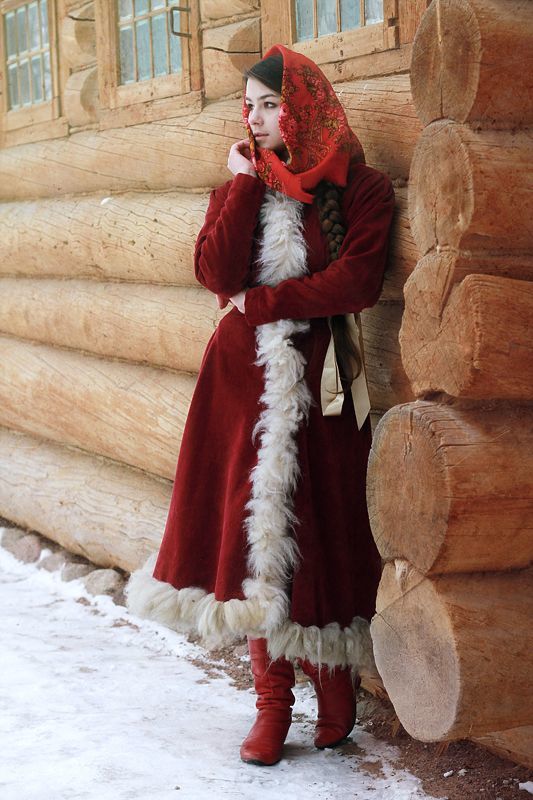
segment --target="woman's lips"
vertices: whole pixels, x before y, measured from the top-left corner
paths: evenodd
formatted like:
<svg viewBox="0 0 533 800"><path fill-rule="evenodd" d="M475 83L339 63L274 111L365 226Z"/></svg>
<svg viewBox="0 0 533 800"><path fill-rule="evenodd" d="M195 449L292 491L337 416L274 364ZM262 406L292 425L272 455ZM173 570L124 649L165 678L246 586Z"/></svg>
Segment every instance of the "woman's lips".
<svg viewBox="0 0 533 800"><path fill-rule="evenodd" d="M266 133L255 133L254 136L256 138L263 138L268 136L268 134Z"/></svg>

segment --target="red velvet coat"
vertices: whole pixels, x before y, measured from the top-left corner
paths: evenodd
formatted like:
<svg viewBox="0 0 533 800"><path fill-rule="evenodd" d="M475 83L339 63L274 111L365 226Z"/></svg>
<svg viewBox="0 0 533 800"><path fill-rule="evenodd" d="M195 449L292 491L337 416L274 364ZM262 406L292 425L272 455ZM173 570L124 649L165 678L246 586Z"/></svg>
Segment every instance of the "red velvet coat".
<svg viewBox="0 0 533 800"><path fill-rule="evenodd" d="M257 221L266 186L259 179L242 174L213 191L203 227L198 237L195 254L195 270L198 281L212 292L230 297L249 285L243 314L235 307L221 320L205 351L182 442L167 524L153 577L176 588L199 587L222 601L243 597L242 583L247 574L247 548L243 525L246 503L250 496L250 474L258 455L251 433L260 411L259 401L263 388L263 368L256 366L254 327L281 319L311 319L311 332L300 335L297 345L307 360L306 379L315 401L307 423L300 427L298 441L301 475L293 502L298 522L294 532L302 558L290 585L290 618L304 626L323 626L333 622L346 627L356 615L370 619L375 610L375 599L381 564L370 530L365 497L365 477L371 437L369 418L359 432L348 392L341 416L323 417L320 404L320 383L322 368L330 336L327 317L361 310L375 304L381 291L394 198L391 183L385 175L360 163L352 167L342 204L347 233L337 259L328 264L327 240L320 230L316 205L305 205L304 234L307 245L309 276L284 281L275 287L253 286Z"/></svg>

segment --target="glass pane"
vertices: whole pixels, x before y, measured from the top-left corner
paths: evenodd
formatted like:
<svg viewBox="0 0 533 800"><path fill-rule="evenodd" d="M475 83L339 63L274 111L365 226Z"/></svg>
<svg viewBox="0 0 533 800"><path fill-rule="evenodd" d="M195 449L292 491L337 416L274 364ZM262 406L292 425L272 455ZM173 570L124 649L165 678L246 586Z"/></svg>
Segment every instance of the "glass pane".
<svg viewBox="0 0 533 800"><path fill-rule="evenodd" d="M296 17L297 41L300 41L314 38L313 15L313 0L296 0Z"/></svg>
<svg viewBox="0 0 533 800"><path fill-rule="evenodd" d="M337 30L336 0L317 0L318 35L321 36L336 32Z"/></svg>
<svg viewBox="0 0 533 800"><path fill-rule="evenodd" d="M41 55L35 56L31 60L32 90L33 103L43 101L42 81L41 61Z"/></svg>
<svg viewBox="0 0 533 800"><path fill-rule="evenodd" d="M132 26L120 27L119 45L120 53L120 83L125 84L135 80L134 56L133 35L133 31Z"/></svg>
<svg viewBox="0 0 533 800"><path fill-rule="evenodd" d="M175 73L180 72L182 68L181 51L181 37L175 35L169 32L171 72ZM176 30L180 30L179 21L179 13L174 14L174 26Z"/></svg>
<svg viewBox="0 0 533 800"><path fill-rule="evenodd" d="M43 57L44 67L44 75L45 97L47 100L52 98L52 81L50 59L50 55L49 51L44 53Z"/></svg>
<svg viewBox="0 0 533 800"><path fill-rule="evenodd" d="M149 0L134 0L135 15L138 15L146 13L149 11Z"/></svg>
<svg viewBox="0 0 533 800"><path fill-rule="evenodd" d="M8 75L9 97L9 107L14 108L18 106L20 101L19 98L18 84L17 69L17 64L13 64L8 67Z"/></svg>
<svg viewBox="0 0 533 800"><path fill-rule="evenodd" d="M49 40L48 31L48 19L47 0L41 0L40 5L41 17L42 45L48 44Z"/></svg>
<svg viewBox="0 0 533 800"><path fill-rule="evenodd" d="M7 45L7 54L8 58L17 53L17 45L15 12L10 12L5 15L5 25Z"/></svg>
<svg viewBox="0 0 533 800"><path fill-rule="evenodd" d="M341 30L346 30L360 26L360 0L341 0Z"/></svg>
<svg viewBox="0 0 533 800"><path fill-rule="evenodd" d="M365 0L365 24L372 24L383 20L383 0Z"/></svg>
<svg viewBox="0 0 533 800"><path fill-rule="evenodd" d="M31 105L30 88L29 63L27 59L19 62L19 76L20 98L21 105Z"/></svg>
<svg viewBox="0 0 533 800"><path fill-rule="evenodd" d="M168 74L167 45L167 33L166 14L158 14L152 18L152 41L154 65L154 76Z"/></svg>
<svg viewBox="0 0 533 800"><path fill-rule="evenodd" d="M38 10L38 2L33 2L28 7L28 17L30 41L30 50L37 50L40 46L40 30Z"/></svg>
<svg viewBox="0 0 533 800"><path fill-rule="evenodd" d="M119 0L119 19L128 19L132 17L132 0Z"/></svg>
<svg viewBox="0 0 533 800"><path fill-rule="evenodd" d="M136 36L137 58L138 81L148 80L151 76L150 42L150 35L149 20L145 19L135 23Z"/></svg>
<svg viewBox="0 0 533 800"><path fill-rule="evenodd" d="M166 0L151 0L151 6L152 10L155 10L160 8L164 8L166 5Z"/></svg>
<svg viewBox="0 0 533 800"><path fill-rule="evenodd" d="M26 7L22 7L17 10L17 22L18 44L18 48L19 52L23 52L27 50L28 46L26 24Z"/></svg>

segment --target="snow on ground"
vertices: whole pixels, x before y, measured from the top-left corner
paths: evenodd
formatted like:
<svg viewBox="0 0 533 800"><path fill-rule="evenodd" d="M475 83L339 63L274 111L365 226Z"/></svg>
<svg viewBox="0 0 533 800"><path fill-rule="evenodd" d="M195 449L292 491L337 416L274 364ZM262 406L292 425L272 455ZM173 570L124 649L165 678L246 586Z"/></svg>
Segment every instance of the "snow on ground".
<svg viewBox="0 0 533 800"><path fill-rule="evenodd" d="M357 727L351 737L360 749L360 756L345 756L339 751L316 751L311 740L315 709L312 689L298 686L295 710L306 719L291 726L284 761L272 768L262 768L240 762L239 747L255 716L253 693L235 689L225 674L213 678L195 664L204 651L169 630L134 617L106 597L90 598L79 581L64 584L57 575L20 562L0 547L0 607L3 611L0 632L0 799L5 800L226 800L279 800L282 792L293 800L420 800L426 797L417 778L394 766L400 752Z"/></svg>

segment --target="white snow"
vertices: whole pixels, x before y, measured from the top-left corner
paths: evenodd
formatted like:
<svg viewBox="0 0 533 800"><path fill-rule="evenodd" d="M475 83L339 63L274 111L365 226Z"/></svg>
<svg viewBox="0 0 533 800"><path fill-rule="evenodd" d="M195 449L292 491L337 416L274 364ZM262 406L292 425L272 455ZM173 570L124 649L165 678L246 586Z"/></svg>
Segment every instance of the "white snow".
<svg viewBox="0 0 533 800"><path fill-rule="evenodd" d="M294 800L382 800L428 800L417 778L395 765L400 752L357 727L351 737L359 749L358 755L343 755L341 751L317 751L312 744L314 699L311 688L298 686L295 711L306 716L291 726L284 761L272 768L261 768L241 763L238 749L255 716L253 693L235 689L227 676L212 677L190 661L203 658L203 651L167 629L133 617L106 597L90 598L79 581L65 583L55 574L21 563L0 547L0 606L3 620L0 632L0 797L4 800L230 800L278 800L282 792Z"/></svg>
<svg viewBox="0 0 533 800"><path fill-rule="evenodd" d="M519 789L521 790L525 790L530 793L533 794L533 781L528 781L523 783L519 783Z"/></svg>

